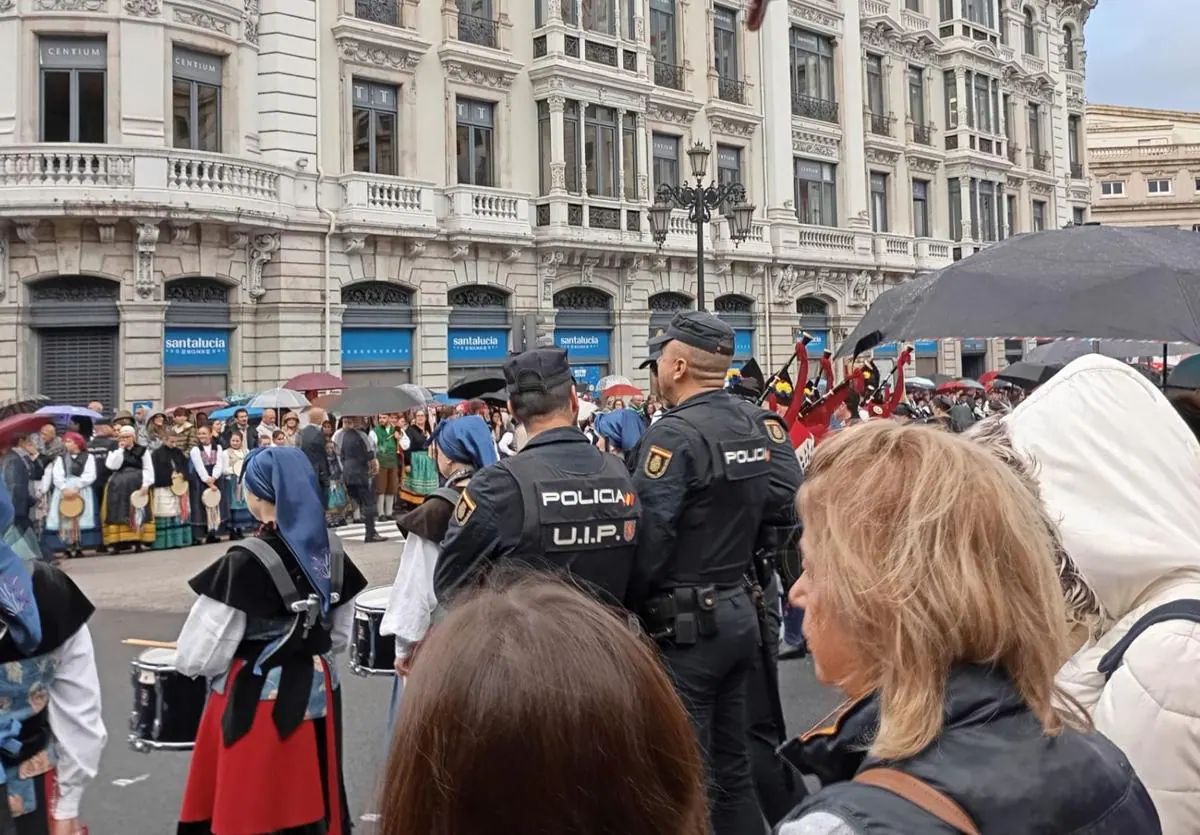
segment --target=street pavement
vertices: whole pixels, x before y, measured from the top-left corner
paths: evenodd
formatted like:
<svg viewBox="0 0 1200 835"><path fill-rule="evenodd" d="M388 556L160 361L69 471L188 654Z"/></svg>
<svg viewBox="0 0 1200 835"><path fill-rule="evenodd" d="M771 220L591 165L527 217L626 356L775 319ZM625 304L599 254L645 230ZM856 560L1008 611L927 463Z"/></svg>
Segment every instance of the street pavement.
<svg viewBox="0 0 1200 835"><path fill-rule="evenodd" d="M109 740L98 776L86 794L81 817L93 835L162 835L173 833L190 757L186 752L137 753L128 747L128 720L132 705L130 662L143 650L120 644L125 637L174 641L194 597L185 580L221 554L225 545L208 545L170 551L97 557L68 562L65 568L98 607L90 625L96 648ZM358 835L375 835L373 822L380 769L386 758L386 723L391 690L391 678L361 678L350 673L343 657L345 764L350 806ZM806 729L826 715L839 698L814 680L810 659L781 662L780 679L786 716L792 733ZM400 540L368 545L345 536L349 552L373 586L392 582L400 552Z"/></svg>

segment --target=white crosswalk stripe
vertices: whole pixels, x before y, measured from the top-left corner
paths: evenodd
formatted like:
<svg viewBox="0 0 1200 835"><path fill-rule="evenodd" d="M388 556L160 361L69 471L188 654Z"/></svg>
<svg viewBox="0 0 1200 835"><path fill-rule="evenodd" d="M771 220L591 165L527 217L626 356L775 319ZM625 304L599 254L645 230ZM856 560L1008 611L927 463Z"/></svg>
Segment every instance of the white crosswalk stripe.
<svg viewBox="0 0 1200 835"><path fill-rule="evenodd" d="M338 536L345 541L352 541L361 542L365 541L365 525L361 523L348 524L334 529ZM388 540L403 540L403 535L398 529L394 521L378 522L375 527L378 534Z"/></svg>

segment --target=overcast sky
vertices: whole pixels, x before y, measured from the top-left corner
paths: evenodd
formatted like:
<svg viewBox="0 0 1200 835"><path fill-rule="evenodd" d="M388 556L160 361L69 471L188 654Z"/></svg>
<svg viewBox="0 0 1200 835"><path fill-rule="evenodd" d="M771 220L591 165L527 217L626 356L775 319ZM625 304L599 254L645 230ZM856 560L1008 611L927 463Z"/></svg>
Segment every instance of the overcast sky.
<svg viewBox="0 0 1200 835"><path fill-rule="evenodd" d="M1101 0L1089 19L1086 30L1087 65L1086 90L1088 101L1097 104L1113 104L1182 110L1200 111L1200 0Z"/></svg>

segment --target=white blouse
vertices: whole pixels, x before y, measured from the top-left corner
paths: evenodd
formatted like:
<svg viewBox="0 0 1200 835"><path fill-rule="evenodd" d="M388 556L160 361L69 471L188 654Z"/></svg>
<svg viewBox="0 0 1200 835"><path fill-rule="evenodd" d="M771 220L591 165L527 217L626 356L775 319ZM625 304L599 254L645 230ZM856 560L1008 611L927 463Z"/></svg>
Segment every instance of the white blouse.
<svg viewBox="0 0 1200 835"><path fill-rule="evenodd" d="M215 461L211 473L203 461L200 446L192 447L189 456L193 470L201 482L206 483L209 478L218 479L224 475L224 458L221 447L213 443L209 448L216 452Z"/></svg>
<svg viewBox="0 0 1200 835"><path fill-rule="evenodd" d="M73 481L77 482L80 489L90 487L96 480L95 458L89 455L86 460L82 474L77 477L67 477L64 459L60 457L55 459L52 468L52 483L55 490L61 491Z"/></svg>
<svg viewBox="0 0 1200 835"><path fill-rule="evenodd" d="M434 573L440 550L439 544L411 533L406 536L400 562L380 629L382 635L396 636L396 654L398 658L408 657L416 643L423 639L430 626L433 613L438 605L434 589Z"/></svg>
<svg viewBox="0 0 1200 835"><path fill-rule="evenodd" d="M57 762L58 801L53 810L54 819L65 820L78 817L79 807L86 786L97 774L100 758L108 737L102 718L101 695L92 640L88 627L84 625L54 652L57 657L56 675L49 687L48 716L51 731L54 737Z"/></svg>
<svg viewBox="0 0 1200 835"><path fill-rule="evenodd" d="M153 464L148 450L142 455L142 489L152 486L154 478ZM108 470L115 473L123 464L126 451L119 447L108 453L104 464Z"/></svg>

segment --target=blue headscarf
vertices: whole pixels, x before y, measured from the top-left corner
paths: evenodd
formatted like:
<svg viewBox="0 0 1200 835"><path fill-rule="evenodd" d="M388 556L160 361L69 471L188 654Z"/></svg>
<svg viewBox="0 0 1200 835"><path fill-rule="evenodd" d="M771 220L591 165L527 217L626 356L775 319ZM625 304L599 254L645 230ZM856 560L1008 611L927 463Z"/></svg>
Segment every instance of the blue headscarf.
<svg viewBox="0 0 1200 835"><path fill-rule="evenodd" d="M611 444L623 451L629 451L636 447L645 431L645 425L642 420L632 409L618 409L597 416L594 423L595 430Z"/></svg>
<svg viewBox="0 0 1200 835"><path fill-rule="evenodd" d="M494 440L486 422L479 415L468 415L440 422L437 427L433 436L433 443L448 457L456 462L472 464L477 470L495 463L498 459Z"/></svg>
<svg viewBox="0 0 1200 835"><path fill-rule="evenodd" d="M25 653L31 653L42 643L42 633L40 615L33 591L31 573L20 556L6 544L0 541L0 613L18 649ZM7 486L0 480L0 534L8 530L14 519L14 509Z"/></svg>
<svg viewBox="0 0 1200 835"><path fill-rule="evenodd" d="M250 452L245 460L243 475L244 487L258 498L276 505L276 527L320 599L323 613L329 610L331 589L331 555L325 522L324 507L313 467L303 452L293 447L260 447Z"/></svg>

